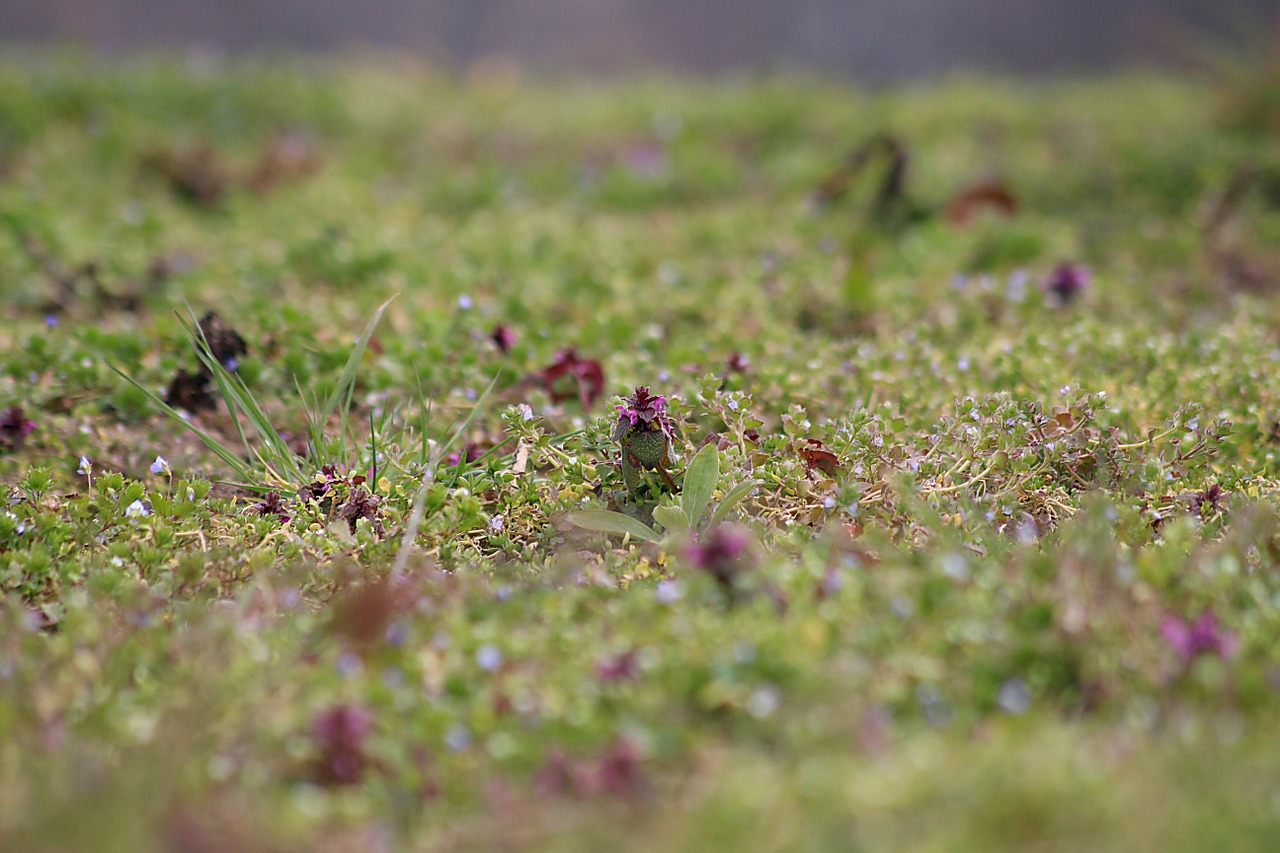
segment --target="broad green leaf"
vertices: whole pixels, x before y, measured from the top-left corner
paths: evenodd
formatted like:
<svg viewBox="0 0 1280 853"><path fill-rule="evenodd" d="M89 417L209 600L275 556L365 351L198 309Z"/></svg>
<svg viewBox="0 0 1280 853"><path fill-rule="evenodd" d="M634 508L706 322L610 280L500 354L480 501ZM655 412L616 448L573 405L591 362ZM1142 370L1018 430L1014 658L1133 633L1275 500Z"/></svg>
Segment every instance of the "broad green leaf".
<svg viewBox="0 0 1280 853"><path fill-rule="evenodd" d="M764 482L760 480L750 480L740 484L729 491L714 511L708 526L713 526L723 521L734 507L750 494L752 490Z"/></svg>
<svg viewBox="0 0 1280 853"><path fill-rule="evenodd" d="M666 505L653 508L653 518L667 530L676 533L686 535L691 526L687 515L680 507Z"/></svg>
<svg viewBox="0 0 1280 853"><path fill-rule="evenodd" d="M719 452L714 444L706 444L690 462L685 474L682 490L682 508L689 521L691 526L697 526L713 493L719 474Z"/></svg>
<svg viewBox="0 0 1280 853"><path fill-rule="evenodd" d="M605 510L585 510L567 514L566 518L570 523L588 530L619 535L630 535L636 538L656 543L661 541L663 537L649 526L632 517L616 512Z"/></svg>

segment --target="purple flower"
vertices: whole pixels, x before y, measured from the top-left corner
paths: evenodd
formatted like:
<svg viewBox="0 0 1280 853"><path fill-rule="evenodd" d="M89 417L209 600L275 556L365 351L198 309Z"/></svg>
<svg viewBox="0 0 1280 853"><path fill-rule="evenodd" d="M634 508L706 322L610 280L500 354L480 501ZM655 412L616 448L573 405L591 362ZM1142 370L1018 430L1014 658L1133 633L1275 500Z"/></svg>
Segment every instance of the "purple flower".
<svg viewBox="0 0 1280 853"><path fill-rule="evenodd" d="M445 461L448 466L453 467L457 466L465 460L465 463L470 464L478 461L485 455L486 449L476 442L468 441L463 451L459 452L452 452L446 456Z"/></svg>
<svg viewBox="0 0 1280 853"><path fill-rule="evenodd" d="M281 523L288 522L291 517L281 498L279 492L273 491L266 494L263 500L251 506L249 510L260 516L275 515Z"/></svg>
<svg viewBox="0 0 1280 853"><path fill-rule="evenodd" d="M1238 648L1238 638L1235 633L1221 628L1217 615L1210 611L1205 611L1194 622L1186 621L1172 614L1165 617L1161 625L1161 633L1166 642L1184 663L1189 663L1199 655L1211 655L1226 659L1232 657Z"/></svg>
<svg viewBox="0 0 1280 853"><path fill-rule="evenodd" d="M9 450L16 451L21 449L27 436L36 428L36 424L25 416L24 410L20 406L14 405L0 412L0 450Z"/></svg>
<svg viewBox="0 0 1280 853"><path fill-rule="evenodd" d="M631 396L623 398L623 403L615 406L619 416L615 432L615 440L619 440L632 428L638 428L643 431L659 430L670 439L672 432L672 424L665 411L666 397L650 395L648 387L641 386L636 388Z"/></svg>
<svg viewBox="0 0 1280 853"><path fill-rule="evenodd" d="M373 713L363 706L347 704L336 704L315 716L312 721L312 735L320 751L315 770L317 782L327 785L344 785L358 783L368 762L364 749L364 742L372 727Z"/></svg>
<svg viewBox="0 0 1280 853"><path fill-rule="evenodd" d="M503 354L507 354L516 343L516 336L513 330L505 324L500 323L495 326L490 335L490 339L498 350Z"/></svg>
<svg viewBox="0 0 1280 853"><path fill-rule="evenodd" d="M596 674L603 682L629 680L638 674L638 663L639 651L636 647L619 654L599 660L596 665Z"/></svg>
<svg viewBox="0 0 1280 853"><path fill-rule="evenodd" d="M1054 296L1059 304L1067 304L1080 295L1083 290L1087 288L1091 279L1091 271L1086 265L1061 262L1054 269L1044 283L1044 289L1049 293Z"/></svg>
<svg viewBox="0 0 1280 853"><path fill-rule="evenodd" d="M635 177L646 179L654 179L659 177L668 169L668 160L666 152L661 146L642 143L630 147L626 153L626 162L628 168Z"/></svg>
<svg viewBox="0 0 1280 853"><path fill-rule="evenodd" d="M383 535L384 527L379 515L379 510L381 499L367 491L363 486L357 486L351 490L349 498L338 510L338 515L348 522L350 531L353 535L357 529L359 519L367 519L378 536Z"/></svg>
<svg viewBox="0 0 1280 853"><path fill-rule="evenodd" d="M685 551L685 556L693 566L709 573L722 588L731 592L735 590L738 578L747 567L750 547L750 535L742 528L732 525L721 524L705 534L702 541L688 546Z"/></svg>

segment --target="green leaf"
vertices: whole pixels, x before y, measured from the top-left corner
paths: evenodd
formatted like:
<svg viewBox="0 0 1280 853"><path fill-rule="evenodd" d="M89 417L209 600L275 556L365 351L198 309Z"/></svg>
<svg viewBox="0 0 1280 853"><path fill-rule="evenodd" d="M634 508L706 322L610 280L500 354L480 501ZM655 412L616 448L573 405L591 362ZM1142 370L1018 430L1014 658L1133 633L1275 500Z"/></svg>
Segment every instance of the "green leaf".
<svg viewBox="0 0 1280 853"><path fill-rule="evenodd" d="M682 507L691 525L696 527L712 495L719 476L719 452L714 444L707 444L693 459L689 464L685 474L682 491Z"/></svg>
<svg viewBox="0 0 1280 853"><path fill-rule="evenodd" d="M727 493L714 512L708 526L713 526L723 521L730 511L757 487L762 484L763 480L750 480L736 486Z"/></svg>
<svg viewBox="0 0 1280 853"><path fill-rule="evenodd" d="M691 527L688 516L681 508L669 505L655 507L653 511L653 518L668 531L685 535Z"/></svg>
<svg viewBox="0 0 1280 853"><path fill-rule="evenodd" d="M567 514L566 520L579 527L589 530L620 535L629 535L636 538L656 543L661 541L663 537L653 529L636 519L620 513L606 510L585 510Z"/></svg>

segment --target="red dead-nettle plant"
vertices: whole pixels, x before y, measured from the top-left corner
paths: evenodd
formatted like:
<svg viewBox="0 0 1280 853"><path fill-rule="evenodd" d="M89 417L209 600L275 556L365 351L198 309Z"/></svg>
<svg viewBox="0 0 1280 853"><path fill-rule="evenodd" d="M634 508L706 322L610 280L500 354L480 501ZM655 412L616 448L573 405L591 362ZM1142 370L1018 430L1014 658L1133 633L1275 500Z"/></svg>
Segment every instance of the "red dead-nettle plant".
<svg viewBox="0 0 1280 853"><path fill-rule="evenodd" d="M676 491L676 486L667 469L671 463L670 454L673 432L673 425L665 410L666 397L651 395L648 388L642 386L636 388L631 396L623 398L623 403L614 407L619 414L613 437L621 447L621 464L624 480L629 490L634 494L642 487L644 478L641 471L656 470L672 491Z"/></svg>
<svg viewBox="0 0 1280 853"><path fill-rule="evenodd" d="M652 519L666 531L665 535L632 515L606 510L589 509L568 514L567 520L577 527L659 543L672 539L677 542L698 537L699 533L717 525L760 484L760 480L747 480L727 489L714 511L707 513L720 477L720 454L714 443L705 444L689 462L678 486L667 468L671 463L671 450L675 440L674 425L666 410L666 398L650 394L648 387L638 387L616 407L618 414L614 436L620 447L620 464L625 482L633 499L639 499L647 480L646 471L657 471L672 493L679 493L678 500L663 497L663 502L652 508Z"/></svg>

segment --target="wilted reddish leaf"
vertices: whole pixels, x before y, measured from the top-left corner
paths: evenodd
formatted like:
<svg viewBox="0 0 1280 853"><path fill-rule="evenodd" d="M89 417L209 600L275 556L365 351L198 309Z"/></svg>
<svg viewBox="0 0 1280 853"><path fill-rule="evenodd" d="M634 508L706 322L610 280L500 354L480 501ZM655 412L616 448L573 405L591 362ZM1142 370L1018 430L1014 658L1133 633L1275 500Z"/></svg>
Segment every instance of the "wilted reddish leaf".
<svg viewBox="0 0 1280 853"><path fill-rule="evenodd" d="M999 181L987 181L974 185L954 196L947 206L947 215L950 222L956 225L967 225L977 214L984 210L989 210L1010 218L1017 212L1018 204L1016 198L1004 183Z"/></svg>
<svg viewBox="0 0 1280 853"><path fill-rule="evenodd" d="M561 402L575 396L575 392L556 386L566 377L571 378L576 385L576 394L581 400L585 408L590 408L591 404L603 393L605 385L603 370L598 361L579 358L575 347L570 347L557 353L555 361L542 372L543 385L553 402Z"/></svg>
<svg viewBox="0 0 1280 853"><path fill-rule="evenodd" d="M260 196L265 195L285 184L303 179L317 172L322 163L312 139L304 133L290 132L276 137L262 151L246 182L251 191Z"/></svg>
<svg viewBox="0 0 1280 853"><path fill-rule="evenodd" d="M180 368L169 384L165 397L167 403L172 407L195 413L204 410L213 410L216 406L216 400L212 393L212 387L210 379L202 373L192 373Z"/></svg>
<svg viewBox="0 0 1280 853"><path fill-rule="evenodd" d="M833 478L839 477L841 473L839 458L833 453L823 448L821 441L814 439L805 439L809 446L801 447L799 452L806 463L806 473L817 469Z"/></svg>
<svg viewBox="0 0 1280 853"><path fill-rule="evenodd" d="M204 143L179 150L169 150L152 155L148 160L150 167L167 181L172 192L181 199L206 208L213 208L220 205L232 184L233 179L219 152L211 145Z"/></svg>
<svg viewBox="0 0 1280 853"><path fill-rule="evenodd" d="M905 181L909 158L905 145L896 138L886 134L878 134L850 153L843 164L823 179L810 197L817 208L827 207L846 193L876 154L883 153L888 165L872 206L872 215L878 217L882 216L897 204L905 199Z"/></svg>
<svg viewBox="0 0 1280 853"><path fill-rule="evenodd" d="M386 641L388 633L396 619L412 607L414 599L410 587L401 579L386 577L345 591L332 605L333 614L329 623L329 630L334 634L341 637L349 644L358 648L368 648Z"/></svg>
<svg viewBox="0 0 1280 853"><path fill-rule="evenodd" d="M220 365L233 372L238 365L238 359L248 353L248 347L244 338L234 329L224 323L214 310L208 310L198 323L199 331L208 345L209 351ZM202 370L207 370L202 364Z"/></svg>

